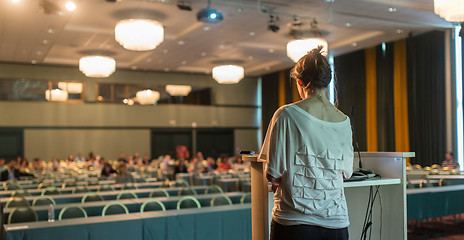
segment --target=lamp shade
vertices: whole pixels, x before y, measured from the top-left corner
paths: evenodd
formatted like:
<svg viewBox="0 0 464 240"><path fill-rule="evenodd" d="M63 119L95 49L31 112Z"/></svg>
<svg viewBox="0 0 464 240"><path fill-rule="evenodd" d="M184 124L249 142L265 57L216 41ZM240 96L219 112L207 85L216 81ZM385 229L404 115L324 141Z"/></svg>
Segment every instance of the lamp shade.
<svg viewBox="0 0 464 240"><path fill-rule="evenodd" d="M99 77L101 78L110 76L116 69L116 62L113 58L104 56L88 56L86 57L82 57L79 62L79 70L84 73L87 77Z"/></svg>
<svg viewBox="0 0 464 240"><path fill-rule="evenodd" d="M464 1L462 0L434 0L434 12L441 17L450 22L464 22Z"/></svg>
<svg viewBox="0 0 464 240"><path fill-rule="evenodd" d="M174 96L187 96L191 91L192 87L187 85L166 85L166 91L167 91L169 95Z"/></svg>
<svg viewBox="0 0 464 240"><path fill-rule="evenodd" d="M77 94L82 93L83 88L83 84L81 83L73 83L63 82L59 82L58 84L58 88L72 94Z"/></svg>
<svg viewBox="0 0 464 240"><path fill-rule="evenodd" d="M155 49L160 43L164 41L164 29L161 23L154 20L148 19L126 19L118 22L115 28L115 37L116 41L126 49L136 51L145 51Z"/></svg>
<svg viewBox="0 0 464 240"><path fill-rule="evenodd" d="M46 90L45 93L45 97L47 101L67 101L68 97L68 92L63 90L58 89L57 89L50 90Z"/></svg>
<svg viewBox="0 0 464 240"><path fill-rule="evenodd" d="M212 69L212 76L218 83L225 84L234 84L239 82L244 76L244 68L240 66L232 65L220 65L222 66L217 66Z"/></svg>
<svg viewBox="0 0 464 240"><path fill-rule="evenodd" d="M300 39L292 40L287 43L287 56L295 62L296 62L310 51L315 48L316 48L320 45L322 45L323 46L322 53L324 56L327 55L328 48L328 44L327 41L321 38L310 38L306 39Z"/></svg>
<svg viewBox="0 0 464 240"><path fill-rule="evenodd" d="M144 105L152 105L158 101L160 97L160 96L159 92L146 89L148 90L138 91L136 94L136 99L139 104Z"/></svg>

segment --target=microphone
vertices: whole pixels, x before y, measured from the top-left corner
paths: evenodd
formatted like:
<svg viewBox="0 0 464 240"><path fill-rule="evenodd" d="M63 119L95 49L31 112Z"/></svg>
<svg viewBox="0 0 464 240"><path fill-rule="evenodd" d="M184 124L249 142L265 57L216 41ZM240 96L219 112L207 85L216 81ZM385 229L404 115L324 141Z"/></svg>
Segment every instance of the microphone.
<svg viewBox="0 0 464 240"><path fill-rule="evenodd" d="M361 169L363 168L362 166L362 162L359 147L359 145L356 137L355 130L353 123L353 121L351 121L351 124L352 132L355 144L355 151L357 151L359 160L359 166L357 166ZM351 109L350 114L350 118L353 119L354 113L354 106L352 106Z"/></svg>

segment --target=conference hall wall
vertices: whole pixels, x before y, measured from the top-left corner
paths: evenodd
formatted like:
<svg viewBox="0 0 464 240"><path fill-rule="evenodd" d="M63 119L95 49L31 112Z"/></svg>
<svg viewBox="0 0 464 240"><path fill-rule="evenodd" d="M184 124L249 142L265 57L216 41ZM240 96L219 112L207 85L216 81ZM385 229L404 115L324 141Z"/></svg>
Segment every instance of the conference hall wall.
<svg viewBox="0 0 464 240"><path fill-rule="evenodd" d="M429 165L442 162L446 150L445 99L445 32L433 31L419 35L338 56L334 58L337 99L336 104L341 111L350 116L355 130L361 151L416 151L416 157L411 161L424 165ZM262 89L263 100L262 105L263 133L264 134L274 111L280 106L299 100L298 94L294 83L289 78L289 70L263 76Z"/></svg>
<svg viewBox="0 0 464 240"><path fill-rule="evenodd" d="M130 154L137 152L151 154L153 149L152 142L153 133L161 130L178 129L192 133L192 138L198 133L223 132L231 132L232 140L228 139L230 155L242 149L257 149L259 144L260 110L258 104L258 78L247 77L235 85L218 85L209 75L118 70L108 78L102 79L87 78L75 68L60 66L43 66L0 63L0 78L15 79L27 79L68 81L72 80L85 82L85 101L78 103L43 102L25 101L0 101L0 140L2 144L0 155L9 158L17 154L21 154L30 159L38 157L46 161L53 157L65 159L67 154L81 152L85 154L91 151L108 159L116 159L120 151ZM100 103L96 101L98 83L146 83L167 84L188 84L194 87L207 87L211 89L211 105L163 104L159 104L155 106L125 105L121 103ZM208 142L206 147L215 145ZM206 143L197 145L204 148Z"/></svg>

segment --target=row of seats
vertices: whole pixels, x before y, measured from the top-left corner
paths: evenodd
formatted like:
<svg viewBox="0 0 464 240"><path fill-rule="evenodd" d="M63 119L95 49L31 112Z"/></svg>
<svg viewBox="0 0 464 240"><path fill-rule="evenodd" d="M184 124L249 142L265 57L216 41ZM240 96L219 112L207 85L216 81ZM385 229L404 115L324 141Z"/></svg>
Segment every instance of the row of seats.
<svg viewBox="0 0 464 240"><path fill-rule="evenodd" d="M32 203L33 206L47 205L51 204L55 205L54 199L47 195L54 195L49 192L43 192L42 195L35 198ZM81 201L82 203L96 201L104 201L103 197L97 193L93 192L89 192L83 196ZM133 192L129 190L124 190L119 192L116 198L117 200L128 199L138 199L137 195ZM164 189L160 188L158 189L154 189L149 195L150 198L163 197L170 197L170 194ZM6 203L5 208L14 207L21 203L22 199L27 202L23 197L18 194ZM223 193L223 191L218 185L214 185L209 187L205 190L205 194ZM181 196L197 195L197 193L194 189L190 188L184 188L179 191L178 195Z"/></svg>
<svg viewBox="0 0 464 240"><path fill-rule="evenodd" d="M437 186L439 187L452 185L450 181L447 179L440 179L437 184L436 182L434 183L427 179L423 179L417 184L411 183L409 180L407 183L407 187L408 189L421 188L428 188Z"/></svg>
<svg viewBox="0 0 464 240"><path fill-rule="evenodd" d="M8 217L8 224L26 222L37 221L38 219L37 213L30 207L26 204L15 207ZM81 206L71 205L64 208L60 211L58 219L60 220L65 219L87 217L87 213ZM106 204L102 211L102 216L121 214L129 214L129 211L123 203L116 202ZM149 199L142 204L140 208L140 212L159 211L166 211L164 204L158 200L154 199ZM194 208L202 208L200 203L194 196L185 196L177 202L177 209ZM212 197L210 204L212 206L233 205L231 200L227 195L222 194ZM247 193L242 196L240 201L242 204L251 202L251 194Z"/></svg>

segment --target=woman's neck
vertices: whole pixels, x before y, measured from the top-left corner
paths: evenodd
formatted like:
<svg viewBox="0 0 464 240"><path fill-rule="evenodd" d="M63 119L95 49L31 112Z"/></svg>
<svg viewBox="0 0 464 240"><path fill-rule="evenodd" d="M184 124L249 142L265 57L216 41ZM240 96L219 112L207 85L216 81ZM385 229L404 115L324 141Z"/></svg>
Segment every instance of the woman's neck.
<svg viewBox="0 0 464 240"><path fill-rule="evenodd" d="M327 96L327 88L317 88L312 91L305 91L305 95L303 99L303 100L310 99L318 99L325 102L325 101L329 101L328 97Z"/></svg>

